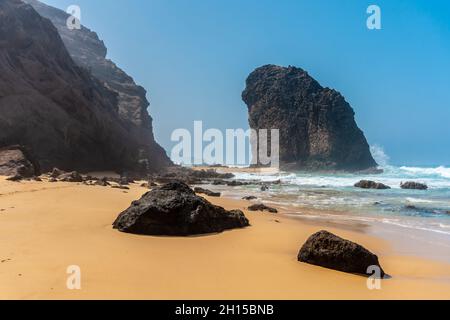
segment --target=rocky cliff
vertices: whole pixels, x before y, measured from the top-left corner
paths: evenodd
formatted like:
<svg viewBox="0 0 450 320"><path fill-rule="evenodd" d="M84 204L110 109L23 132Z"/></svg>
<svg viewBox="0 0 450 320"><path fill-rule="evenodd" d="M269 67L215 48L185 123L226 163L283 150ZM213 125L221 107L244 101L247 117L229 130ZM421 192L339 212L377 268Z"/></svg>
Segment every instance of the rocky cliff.
<svg viewBox="0 0 450 320"><path fill-rule="evenodd" d="M157 169L168 162L164 152L153 145L153 136L144 137L137 127L121 115L119 94L107 87L87 70L77 65L70 56L54 25L47 19L43 18L29 5L17 0L0 0L0 147L15 144L22 145L33 151L43 170L47 170L54 166L68 169L87 170L105 170L128 171Z"/></svg>
<svg viewBox="0 0 450 320"><path fill-rule="evenodd" d="M154 142L151 119L146 110L148 103L145 97L145 90L134 84L133 80L111 62L105 59L106 49L95 33L85 29L72 31L62 28L62 18L65 13L34 1L31 3L43 14L54 12L58 13L53 23L37 13L33 7L18 0L0 0L0 146L15 144L24 145L35 154L44 171L54 166L67 169L90 170L143 171L159 170L170 163L163 149ZM59 33L55 27L60 21ZM72 50L71 55L66 48Z"/></svg>
<svg viewBox="0 0 450 320"><path fill-rule="evenodd" d="M254 129L280 129L280 162L282 167L286 169L315 170L334 170L357 171L375 168L377 165L370 152L369 146L363 133L358 127L354 118L354 111L341 94L334 90L323 87L303 70L295 67L283 67L272 65L267 65L257 69L248 76L245 90L243 94L243 100L248 105L250 127Z"/></svg>

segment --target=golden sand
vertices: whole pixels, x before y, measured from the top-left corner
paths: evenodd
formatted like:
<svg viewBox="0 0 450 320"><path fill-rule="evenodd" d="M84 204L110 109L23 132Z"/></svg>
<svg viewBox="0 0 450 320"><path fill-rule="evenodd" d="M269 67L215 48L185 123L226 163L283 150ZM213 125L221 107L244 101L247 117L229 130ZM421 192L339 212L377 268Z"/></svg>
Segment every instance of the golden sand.
<svg viewBox="0 0 450 320"><path fill-rule="evenodd" d="M0 177L0 299L419 299L450 299L450 265L444 263L413 257L399 256L386 241L355 231L305 223L279 215L245 212L252 224L250 228L206 236L185 238L152 237L124 234L112 229L111 225L119 213L147 190L134 184L129 191L104 187L65 183L32 182L12 183ZM379 255L382 266L393 278L383 281L381 290L368 290L365 277L338 272L297 262L297 251L311 234L324 228L343 237L357 242ZM66 285L68 268L71 264L81 267L81 290L69 290ZM249 203L221 198L208 199L228 209L244 209Z"/></svg>

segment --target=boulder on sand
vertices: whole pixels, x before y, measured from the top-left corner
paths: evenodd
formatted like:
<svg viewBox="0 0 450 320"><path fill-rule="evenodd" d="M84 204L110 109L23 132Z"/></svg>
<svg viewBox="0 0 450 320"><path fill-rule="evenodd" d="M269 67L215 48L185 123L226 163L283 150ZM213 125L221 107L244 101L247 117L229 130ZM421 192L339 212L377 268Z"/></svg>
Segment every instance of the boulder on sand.
<svg viewBox="0 0 450 320"><path fill-rule="evenodd" d="M29 152L23 147L16 145L12 146L0 148L0 175L9 176L19 176L25 178L29 178L40 175L39 164L33 158Z"/></svg>
<svg viewBox="0 0 450 320"><path fill-rule="evenodd" d="M384 184L375 182L373 181L366 180L362 180L354 185L356 186L354 187L365 189L376 189L383 190L390 189L392 188Z"/></svg>
<svg viewBox="0 0 450 320"><path fill-rule="evenodd" d="M426 184L415 182L410 181L410 182L401 183L401 188L403 189L420 190L427 190L428 188L428 186Z"/></svg>
<svg viewBox="0 0 450 320"><path fill-rule="evenodd" d="M82 177L77 171L72 171L74 172L65 173L58 176L58 179L60 179L60 181L67 182L83 182L83 178Z"/></svg>
<svg viewBox="0 0 450 320"><path fill-rule="evenodd" d="M278 210L274 208L266 206L267 205L261 204L255 204L248 207L248 210L253 211L267 211L271 213L278 213Z"/></svg>
<svg viewBox="0 0 450 320"><path fill-rule="evenodd" d="M210 190L199 187L195 187L197 188L194 188L195 193L200 194L205 194L206 196L215 197L220 197L221 195L221 193L219 192L214 192Z"/></svg>
<svg viewBox="0 0 450 320"><path fill-rule="evenodd" d="M248 227L250 223L241 210L236 210L228 211L221 207L212 204L203 198L196 195L194 191L187 185L181 182L172 182L156 188L148 192L139 200L133 202L130 207L120 214L113 224L114 228L122 232L146 235L171 236L184 236L204 234L222 232L229 229Z"/></svg>
<svg viewBox="0 0 450 320"><path fill-rule="evenodd" d="M367 273L369 267L374 266L379 267L381 272L380 276L383 278L385 274L379 263L377 256L358 244L341 238L327 231L320 231L310 237L301 249L298 255L298 261L344 272L371 276Z"/></svg>

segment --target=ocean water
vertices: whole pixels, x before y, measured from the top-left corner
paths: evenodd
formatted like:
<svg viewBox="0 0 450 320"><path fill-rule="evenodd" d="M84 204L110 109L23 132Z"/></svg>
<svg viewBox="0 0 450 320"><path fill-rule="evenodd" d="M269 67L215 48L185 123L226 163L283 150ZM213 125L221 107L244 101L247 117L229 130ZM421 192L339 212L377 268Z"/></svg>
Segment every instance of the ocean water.
<svg viewBox="0 0 450 320"><path fill-rule="evenodd" d="M292 211L292 215L302 215L302 208L309 208L326 209L329 213L322 215L307 217L312 219L350 220L362 222L384 224L398 227L402 230L418 230L433 234L439 234L447 238L450 247L450 167L399 167L385 165L383 174L369 175L347 174L343 173L335 174L288 173L268 174L235 173L236 179L243 180L271 181L282 180L282 185L273 185L268 192L261 192L258 186L250 186L240 187L231 191L229 195L239 197L243 195L256 195L266 203L288 208ZM391 186L391 190L368 190L355 188L354 184L362 179L376 181ZM407 181L413 181L425 183L429 186L429 190L425 191L400 189L400 184Z"/></svg>

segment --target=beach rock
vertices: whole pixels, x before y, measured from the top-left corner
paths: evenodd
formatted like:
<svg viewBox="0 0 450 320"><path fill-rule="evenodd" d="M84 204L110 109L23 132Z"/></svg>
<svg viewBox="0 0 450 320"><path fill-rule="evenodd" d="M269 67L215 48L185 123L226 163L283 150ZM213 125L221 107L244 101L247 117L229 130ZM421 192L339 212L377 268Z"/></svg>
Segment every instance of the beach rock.
<svg viewBox="0 0 450 320"><path fill-rule="evenodd" d="M384 184L375 182L373 181L366 180L362 180L354 185L356 186L354 187L365 189L376 189L383 190L390 189L392 188Z"/></svg>
<svg viewBox="0 0 450 320"><path fill-rule="evenodd" d="M268 191L270 189L269 186L264 184L264 185L261 186L260 190L263 192Z"/></svg>
<svg viewBox="0 0 450 320"><path fill-rule="evenodd" d="M210 190L201 188L200 187L196 187L195 189L194 187L194 192L198 194L204 194L211 197L220 197L221 195L221 193L219 192L214 192Z"/></svg>
<svg viewBox="0 0 450 320"><path fill-rule="evenodd" d="M139 201L134 201L128 209L121 213L113 224L114 228L122 232L147 235L184 236L204 234L220 232L230 229L248 227L250 223L241 210L236 210L228 211L220 207L212 204L203 198L196 195L192 189L184 183L180 182L173 182L156 188L148 192Z"/></svg>
<svg viewBox="0 0 450 320"><path fill-rule="evenodd" d="M53 168L51 172L49 174L50 177L55 178L59 177L61 175L67 173L65 172L64 171L57 168Z"/></svg>
<svg viewBox="0 0 450 320"><path fill-rule="evenodd" d="M110 186L110 183L109 183L107 178L105 177L104 177L100 179L95 182L95 185L100 186L107 187L105 186Z"/></svg>
<svg viewBox="0 0 450 320"><path fill-rule="evenodd" d="M16 174L12 176L7 178L6 180L9 181L15 182L19 182L25 179L24 177L18 174Z"/></svg>
<svg viewBox="0 0 450 320"><path fill-rule="evenodd" d="M364 275L368 277L367 271L370 266L378 266L381 271L381 277L384 277L385 273L381 267L377 256L358 244L341 238L327 231L320 231L309 238L301 249L298 255L298 261L344 272Z"/></svg>
<svg viewBox="0 0 450 320"><path fill-rule="evenodd" d="M243 200L250 201L258 199L256 196L246 196L241 199Z"/></svg>
<svg viewBox="0 0 450 320"><path fill-rule="evenodd" d="M119 181L117 182L121 185L130 185L128 184L133 183L133 180L128 178L129 177L120 177Z"/></svg>
<svg viewBox="0 0 450 320"><path fill-rule="evenodd" d="M9 176L14 176L18 175L24 178L30 178L40 174L39 165L30 153L22 146L15 145L11 146L0 148L0 175Z"/></svg>
<svg viewBox="0 0 450 320"><path fill-rule="evenodd" d="M151 177L152 180L162 184L167 183L181 181L187 184L194 185L198 185L206 183L211 183L211 181L217 180L228 179L234 177L234 175L229 173L220 173L212 169L206 170L194 170L189 168L177 167L169 167L162 173L155 175Z"/></svg>
<svg viewBox="0 0 450 320"><path fill-rule="evenodd" d="M142 187L150 189L151 188L156 187L159 185L153 182L145 182L147 183L142 183L141 186Z"/></svg>
<svg viewBox="0 0 450 320"><path fill-rule="evenodd" d="M234 180L232 181L228 181L224 183L228 186L234 187L241 186L246 186L251 184L251 183L239 181Z"/></svg>
<svg viewBox="0 0 450 320"><path fill-rule="evenodd" d="M274 208L266 206L267 205L261 204L255 204L248 207L248 210L253 211L267 211L271 213L278 213L278 210Z"/></svg>
<svg viewBox="0 0 450 320"><path fill-rule="evenodd" d="M130 188L128 186L122 185L115 185L110 188L125 190L129 190Z"/></svg>
<svg viewBox="0 0 450 320"><path fill-rule="evenodd" d="M74 183L83 182L83 177L76 171L72 171L74 172L64 173L62 174L57 177L60 181L65 182L70 182Z"/></svg>
<svg viewBox="0 0 450 320"><path fill-rule="evenodd" d="M400 183L402 184L400 185L402 189L419 190L427 190L428 188L429 187L425 184L416 182L409 181L411 182Z"/></svg>
<svg viewBox="0 0 450 320"><path fill-rule="evenodd" d="M246 88L242 95L244 102L248 105L249 121L250 127L255 130L264 129L279 129L280 164L282 169L289 170L333 170L358 171L378 167L371 154L369 146L363 132L359 129L355 121L355 113L343 96L338 92L328 88L324 88L305 71L295 67L283 67L272 65L267 65L256 69L250 74L246 82Z"/></svg>

